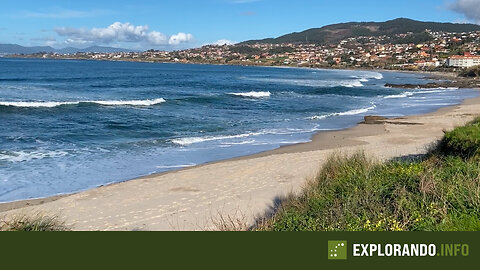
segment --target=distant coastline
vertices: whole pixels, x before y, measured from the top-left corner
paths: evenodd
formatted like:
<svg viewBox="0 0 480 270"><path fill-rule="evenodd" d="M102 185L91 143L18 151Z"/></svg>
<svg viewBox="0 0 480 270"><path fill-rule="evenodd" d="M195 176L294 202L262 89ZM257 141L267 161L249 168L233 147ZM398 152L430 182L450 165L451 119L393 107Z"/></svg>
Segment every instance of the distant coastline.
<svg viewBox="0 0 480 270"><path fill-rule="evenodd" d="M421 84L415 85L414 87L410 84L398 84L394 87L400 88L434 88L438 87L443 88L449 88L453 87L462 88L473 88L480 87L480 81L475 78L467 78L458 76L458 72L451 70L412 70L390 69L374 67L335 67L337 66L323 67L297 66L287 65L251 65L243 63L216 63L194 62L160 62L143 60L125 59L87 59L71 57L73 58L66 57L58 58L48 58L28 56L10 56L5 58L17 59L60 60L91 61L125 62L143 63L174 64L197 65L228 66L234 66L278 68L310 69L323 70L341 70L364 71L393 72L400 72L425 75L427 79L437 80L441 80L440 82L436 82L435 85ZM385 85L389 87L393 86Z"/></svg>

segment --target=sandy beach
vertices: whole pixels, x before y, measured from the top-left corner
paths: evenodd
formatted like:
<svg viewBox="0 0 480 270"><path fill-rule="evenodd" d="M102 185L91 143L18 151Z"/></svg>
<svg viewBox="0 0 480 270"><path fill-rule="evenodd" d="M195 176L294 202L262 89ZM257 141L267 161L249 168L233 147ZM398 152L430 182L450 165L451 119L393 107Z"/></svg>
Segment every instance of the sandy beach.
<svg viewBox="0 0 480 270"><path fill-rule="evenodd" d="M0 215L7 216L40 212L46 214L60 216L73 230L215 230L215 221L221 216L240 217L251 225L257 216L272 208L276 199L291 192L298 192L309 178L313 177L324 161L334 153L352 153L356 151L364 151L369 155L380 160L423 154L442 137L444 131L467 123L480 113L480 98L466 100L460 105L447 107L428 114L391 119L385 122L376 124L360 124L352 128L338 131L320 132L313 137L311 142L287 146L249 156L231 159L141 178L125 182L97 188L71 195L0 204Z"/></svg>

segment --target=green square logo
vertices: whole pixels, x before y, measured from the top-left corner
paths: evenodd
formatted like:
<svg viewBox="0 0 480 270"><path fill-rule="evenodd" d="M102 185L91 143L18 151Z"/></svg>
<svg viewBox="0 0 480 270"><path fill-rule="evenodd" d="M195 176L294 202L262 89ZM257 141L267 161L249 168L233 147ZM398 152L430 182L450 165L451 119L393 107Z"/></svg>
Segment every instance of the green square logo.
<svg viewBox="0 0 480 270"><path fill-rule="evenodd" d="M328 241L328 259L331 260L346 260L347 258L347 241L343 240L339 240L335 241Z"/></svg>

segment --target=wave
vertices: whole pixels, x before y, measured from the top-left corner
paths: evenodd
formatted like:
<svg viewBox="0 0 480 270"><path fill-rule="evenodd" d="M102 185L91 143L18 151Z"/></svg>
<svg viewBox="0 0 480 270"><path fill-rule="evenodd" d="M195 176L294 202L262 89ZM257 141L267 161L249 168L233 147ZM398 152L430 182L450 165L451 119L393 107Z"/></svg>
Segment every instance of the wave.
<svg viewBox="0 0 480 270"><path fill-rule="evenodd" d="M123 101L119 100L103 101L88 101L88 103L94 103L107 106L129 105L134 106L150 106L166 102L166 100L162 98L157 98L159 99L145 100L129 100Z"/></svg>
<svg viewBox="0 0 480 270"><path fill-rule="evenodd" d="M215 136L195 137L190 137L175 139L171 140L172 143L183 146L199 143L204 142L220 140L233 139L249 137L250 136L260 135L263 133L244 133L246 134L233 135L219 136Z"/></svg>
<svg viewBox="0 0 480 270"><path fill-rule="evenodd" d="M325 129L316 127L309 129L298 129L294 128L278 129L265 129L257 132L253 132L235 135L203 136L205 137L190 137L174 139L169 141L173 143L182 146L186 146L199 143L213 141L222 141L234 139L241 139L249 137L265 135L288 135L309 133L319 131L321 130L326 131L332 129ZM221 147L237 145L243 145L247 144L256 145L269 144L271 143L270 139L268 143L259 142L256 137L251 139L243 140L220 142L219 146ZM290 142L275 142L280 144L287 143L292 143Z"/></svg>
<svg viewBox="0 0 480 270"><path fill-rule="evenodd" d="M350 88L357 87L363 87L364 85L362 83L362 79L358 80L356 80L349 82L342 82L341 85L342 86Z"/></svg>
<svg viewBox="0 0 480 270"><path fill-rule="evenodd" d="M386 99L403 98L408 97L414 95L414 93L412 92L403 92L403 93L395 95L389 95L382 98Z"/></svg>
<svg viewBox="0 0 480 270"><path fill-rule="evenodd" d="M440 93L457 90L460 88L454 87L450 87L446 88L440 87L438 88L419 88L418 91L414 92L404 92L400 94L394 95L390 95L383 97L384 99L403 98L412 96L416 94L423 94Z"/></svg>
<svg viewBox="0 0 480 270"><path fill-rule="evenodd" d="M28 85L4 85L0 84L0 91L3 90L17 90L21 91L26 90L48 90L48 89L36 86Z"/></svg>
<svg viewBox="0 0 480 270"><path fill-rule="evenodd" d="M384 78L383 74L376 72L369 72L364 74L358 75L351 76L351 78L355 78L360 79L361 82L367 82L370 80L368 79L373 79L380 80Z"/></svg>
<svg viewBox="0 0 480 270"><path fill-rule="evenodd" d="M76 105L84 103L91 103L106 106L120 106L124 105L135 106L150 106L166 102L166 100L162 98L147 100L110 100L88 101L67 101L63 102L49 101L6 101L0 102L0 106L18 107L27 108L50 108L67 105Z"/></svg>
<svg viewBox="0 0 480 270"><path fill-rule="evenodd" d="M37 159L51 158L60 157L66 156L68 153L64 151L49 151L45 152L37 151L33 151L29 152L25 151L0 151L0 161L15 162L23 162L32 160Z"/></svg>
<svg viewBox="0 0 480 270"><path fill-rule="evenodd" d="M437 88L420 88L418 89L431 90L429 89L436 90L457 90L460 88L456 87L439 87Z"/></svg>
<svg viewBox="0 0 480 270"><path fill-rule="evenodd" d="M362 87L364 86L361 81L361 79L353 79L331 80L326 80L304 79L292 79L270 78L257 78L247 77L243 79L254 81L280 84L295 85L299 86L318 87L339 87L339 86L351 88L356 87Z"/></svg>
<svg viewBox="0 0 480 270"><path fill-rule="evenodd" d="M259 98L270 97L271 95L271 93L269 92L258 92L252 91L250 92L246 92L232 93L228 93L231 95L244 97L253 98Z"/></svg>
<svg viewBox="0 0 480 270"><path fill-rule="evenodd" d="M183 168L192 167L197 165L193 163L189 164L173 165L156 166L157 169L168 169Z"/></svg>
<svg viewBox="0 0 480 270"><path fill-rule="evenodd" d="M6 101L4 102L0 102L0 106L19 107L26 107L24 108L31 107L41 107L50 108L65 105L75 105L81 103L79 102L49 102L45 101L33 102L22 101L16 102L12 102Z"/></svg>
<svg viewBox="0 0 480 270"><path fill-rule="evenodd" d="M309 119L314 120L320 120L335 116L347 116L356 115L360 114L365 113L372 110L376 108L376 105L372 105L372 106L365 108L351 110L343 112L332 113L318 116L317 115L315 116L310 117Z"/></svg>
<svg viewBox="0 0 480 270"><path fill-rule="evenodd" d="M238 145L253 144L257 141L253 139L254 140L249 140L238 142L227 142L221 144L225 145Z"/></svg>
<svg viewBox="0 0 480 270"><path fill-rule="evenodd" d="M376 72L373 76L374 79L380 80L384 78L383 74L377 72L377 74Z"/></svg>
<svg viewBox="0 0 480 270"><path fill-rule="evenodd" d="M204 137L188 137L184 138L172 139L171 142L178 145L185 146L193 144L211 141L220 141L232 139L238 139L245 138L253 136L266 135L287 135L312 132L320 130L318 129L311 129L307 130L303 129L294 129L288 128L286 129L267 129L256 132L253 132L235 135L206 136ZM224 144L231 145L253 144L257 142L254 140L246 140L248 141L233 142L229 142Z"/></svg>
<svg viewBox="0 0 480 270"><path fill-rule="evenodd" d="M420 89L424 91L421 91L418 93L439 93L451 91L457 90L460 89L455 87L451 87L449 88L426 88Z"/></svg>

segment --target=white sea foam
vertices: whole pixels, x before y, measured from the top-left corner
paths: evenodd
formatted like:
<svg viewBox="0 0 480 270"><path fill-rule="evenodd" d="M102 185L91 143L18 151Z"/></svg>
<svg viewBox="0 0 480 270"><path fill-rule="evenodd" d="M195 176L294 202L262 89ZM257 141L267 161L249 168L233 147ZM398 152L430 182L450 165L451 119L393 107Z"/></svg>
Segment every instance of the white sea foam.
<svg viewBox="0 0 480 270"><path fill-rule="evenodd" d="M228 142L222 143L225 145L238 145L253 144L257 141L253 140L245 140L247 141L235 142Z"/></svg>
<svg viewBox="0 0 480 270"><path fill-rule="evenodd" d="M64 151L44 151L46 152L38 151L30 151L32 152L24 151L0 151L0 161L15 162L23 162L32 160L36 159L51 158L66 156L68 153Z"/></svg>
<svg viewBox="0 0 480 270"><path fill-rule="evenodd" d="M252 91L250 92L244 92L234 93L230 93L231 95L244 97L253 98L259 98L270 97L271 95L271 93L269 92L258 92Z"/></svg>
<svg viewBox="0 0 480 270"><path fill-rule="evenodd" d="M460 88L456 87L440 87L436 88L419 88L421 89L425 89L430 90L428 89L439 90L457 90Z"/></svg>
<svg viewBox="0 0 480 270"><path fill-rule="evenodd" d="M279 84L283 84L303 86L316 87L336 87L340 86L352 88L355 87L362 87L363 85L359 78L355 79L328 80L303 79L294 79L272 78L254 78L250 77L245 79L253 81L272 83Z"/></svg>
<svg viewBox="0 0 480 270"><path fill-rule="evenodd" d="M198 143L213 141L228 141L226 142L221 142L220 145L224 147L234 145L242 145L247 144L258 145L258 143L255 139L251 139L242 141L229 141L235 139L240 139L254 136L267 135L286 135L304 133L312 132L324 129L311 129L307 130L303 129L294 129L288 128L286 129L268 129L257 132L246 133L242 134L235 135L215 136L193 137L180 138L171 140L172 143L183 146L186 146Z"/></svg>
<svg viewBox="0 0 480 270"><path fill-rule="evenodd" d="M455 87L444 88L440 87L441 88L419 88L417 91L413 92L404 92L400 94L394 95L389 95L384 97L384 99L403 98L412 96L416 94L423 94L440 93L457 90L459 89Z"/></svg>
<svg viewBox="0 0 480 270"><path fill-rule="evenodd" d="M341 82L340 85L346 87L350 88L357 87L361 87L363 86L362 81L362 79L359 80L347 81L345 81Z"/></svg>
<svg viewBox="0 0 480 270"><path fill-rule="evenodd" d="M124 100L126 101L118 100L97 101L89 101L89 103L94 103L107 106L129 105L134 106L150 106L166 102L166 100L162 98L157 98L159 99L145 100Z"/></svg>
<svg viewBox="0 0 480 270"><path fill-rule="evenodd" d="M403 92L403 93L395 95L389 95L384 97L384 99L390 99L399 98L403 98L408 97L414 95L414 93L412 92Z"/></svg>
<svg viewBox="0 0 480 270"><path fill-rule="evenodd" d="M193 164L188 164L174 165L170 165L156 166L156 168L161 169L168 169L183 168L192 167L196 165L197 164L191 163Z"/></svg>
<svg viewBox="0 0 480 270"><path fill-rule="evenodd" d="M67 105L77 105L83 103L92 103L101 105L106 106L120 106L124 105L137 106L149 106L158 104L166 102L162 97L157 99L147 100L109 100L87 101L67 101L63 102L51 101L4 101L0 102L0 106L23 107L27 108L28 107L39 107L50 108Z"/></svg>
<svg viewBox="0 0 480 270"><path fill-rule="evenodd" d="M20 101L16 102L12 101L2 101L4 102L0 102L0 106L22 107L40 107L51 108L64 105L75 105L81 103L79 102L63 102L43 101L36 101L32 102L26 101Z"/></svg>
<svg viewBox="0 0 480 270"><path fill-rule="evenodd" d="M372 105L372 106L365 108L351 110L343 112L333 113L327 114L325 115L313 116L308 119L315 120L320 120L335 116L347 116L356 115L360 114L365 113L372 110L376 108L376 105Z"/></svg>
<svg viewBox="0 0 480 270"><path fill-rule="evenodd" d="M371 79L374 79L379 80L384 78L382 74L377 72L367 72L369 73L365 73L358 75L351 76L352 78L356 78L360 79L360 81L364 82L368 82L370 78Z"/></svg>
<svg viewBox="0 0 480 270"><path fill-rule="evenodd" d="M384 78L384 76L380 73L376 72L373 76L374 79L380 80Z"/></svg>
<svg viewBox="0 0 480 270"><path fill-rule="evenodd" d="M458 90L458 88L457 88L451 87L453 88L433 88L425 89L421 89L420 93L437 93L453 91Z"/></svg>
<svg viewBox="0 0 480 270"><path fill-rule="evenodd" d="M249 137L250 136L260 135L263 133L248 133L244 134L226 136L215 136L195 137L190 137L175 139L171 140L173 143L184 146L198 143L211 141L222 140L232 139Z"/></svg>

